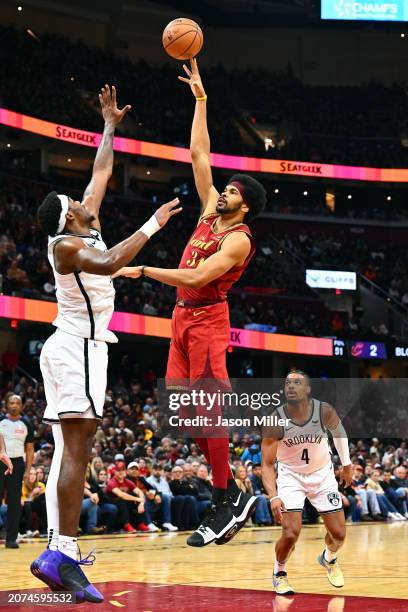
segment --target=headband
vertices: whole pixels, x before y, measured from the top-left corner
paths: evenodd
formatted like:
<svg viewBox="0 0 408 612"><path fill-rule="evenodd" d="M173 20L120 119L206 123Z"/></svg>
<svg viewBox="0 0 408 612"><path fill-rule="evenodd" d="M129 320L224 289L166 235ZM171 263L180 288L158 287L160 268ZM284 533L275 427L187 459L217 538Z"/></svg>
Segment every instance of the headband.
<svg viewBox="0 0 408 612"><path fill-rule="evenodd" d="M57 195L58 198L61 204L61 209L62 207L61 213L59 219L57 230L57 234L61 233L63 230L65 226L66 222L66 215L68 211L69 207L69 201L68 196L64 195Z"/></svg>
<svg viewBox="0 0 408 612"><path fill-rule="evenodd" d="M244 202L245 202L245 188L243 184L239 181L235 181L237 180L230 182L229 184L235 187L239 192Z"/></svg>

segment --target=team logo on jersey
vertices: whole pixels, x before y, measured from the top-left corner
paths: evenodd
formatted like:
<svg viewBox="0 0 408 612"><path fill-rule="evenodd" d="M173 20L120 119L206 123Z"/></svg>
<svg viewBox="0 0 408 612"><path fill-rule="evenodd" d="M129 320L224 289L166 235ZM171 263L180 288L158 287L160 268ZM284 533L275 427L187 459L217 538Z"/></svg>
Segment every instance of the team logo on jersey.
<svg viewBox="0 0 408 612"><path fill-rule="evenodd" d="M329 493L327 496L328 500L333 506L338 507L340 504L340 497L339 493L335 492L336 493Z"/></svg>

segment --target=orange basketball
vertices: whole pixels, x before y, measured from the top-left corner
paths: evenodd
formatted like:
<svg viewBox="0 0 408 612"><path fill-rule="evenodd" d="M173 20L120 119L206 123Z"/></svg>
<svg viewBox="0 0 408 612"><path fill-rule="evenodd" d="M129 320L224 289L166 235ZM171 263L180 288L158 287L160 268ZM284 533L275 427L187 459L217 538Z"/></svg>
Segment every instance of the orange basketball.
<svg viewBox="0 0 408 612"><path fill-rule="evenodd" d="M163 46L166 52L172 57L179 60L187 60L198 55L202 47L203 41L203 34L201 28L195 21L185 18L177 18L170 22L163 31L162 40Z"/></svg>

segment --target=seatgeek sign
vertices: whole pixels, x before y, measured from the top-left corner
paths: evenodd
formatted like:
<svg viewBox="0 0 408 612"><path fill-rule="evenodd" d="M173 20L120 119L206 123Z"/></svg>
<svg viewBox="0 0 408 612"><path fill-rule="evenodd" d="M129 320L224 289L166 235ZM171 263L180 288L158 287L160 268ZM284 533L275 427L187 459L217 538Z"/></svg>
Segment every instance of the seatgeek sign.
<svg viewBox="0 0 408 612"><path fill-rule="evenodd" d="M356 290L356 272L322 270L308 269L306 271L306 282L311 288L326 289L352 290Z"/></svg>
<svg viewBox="0 0 408 612"><path fill-rule="evenodd" d="M387 21L395 21L402 22L408 20L408 0L397 0L390 2L379 0L369 1L331 0L322 0L321 9L321 19L344 20Z"/></svg>

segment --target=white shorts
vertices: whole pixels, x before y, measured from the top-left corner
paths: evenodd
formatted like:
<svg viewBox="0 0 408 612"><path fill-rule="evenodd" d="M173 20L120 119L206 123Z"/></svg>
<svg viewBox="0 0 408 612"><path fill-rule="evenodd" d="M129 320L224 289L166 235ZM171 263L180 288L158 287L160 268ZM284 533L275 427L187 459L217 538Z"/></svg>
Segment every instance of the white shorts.
<svg viewBox="0 0 408 612"><path fill-rule="evenodd" d="M279 463L278 467L277 490L279 496L288 512L302 512L304 503L306 497L321 515L336 512L342 510L342 501L338 488L338 484L335 478L333 466L330 462L324 467L310 474L305 474L293 471L285 465Z"/></svg>
<svg viewBox="0 0 408 612"><path fill-rule="evenodd" d="M108 350L106 342L90 340L72 335L58 329L55 333L47 339L42 349L40 359L40 366L43 378L47 405L43 418L44 422L57 423L62 418L102 418L107 380Z"/></svg>

